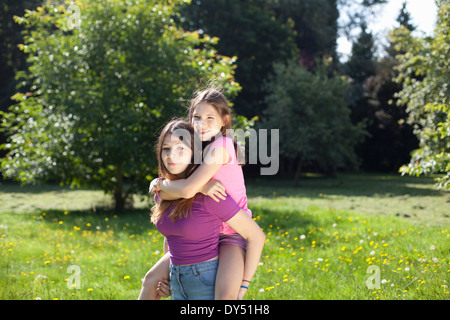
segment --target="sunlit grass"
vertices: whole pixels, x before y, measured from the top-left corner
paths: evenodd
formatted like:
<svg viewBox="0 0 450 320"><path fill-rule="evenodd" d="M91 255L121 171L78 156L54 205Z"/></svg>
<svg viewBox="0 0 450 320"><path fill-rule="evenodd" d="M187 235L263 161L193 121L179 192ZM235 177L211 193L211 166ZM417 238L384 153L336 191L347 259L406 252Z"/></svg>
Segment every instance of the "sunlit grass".
<svg viewBox="0 0 450 320"><path fill-rule="evenodd" d="M414 225L394 217L376 217L323 208L311 207L304 211L267 209L267 204L252 209L267 235L267 241L258 274L252 284L251 299L449 299L450 259L450 228ZM375 266L377 274L369 270L369 266ZM375 278L379 275L378 286Z"/></svg>
<svg viewBox="0 0 450 320"><path fill-rule="evenodd" d="M450 261L450 224L436 223L434 219L414 221L383 212L383 206L378 207L380 214L366 212L362 204L359 210L342 209L358 191L310 184L307 189L277 188L275 192L271 183L258 183L260 195L255 194L255 188L250 192L249 203L254 218L266 233L267 240L258 270L250 285L246 299L449 299ZM0 200L3 204L0 214L0 299L136 299L139 295L141 280L150 267L161 257L163 238L149 222L149 211L145 206L125 213L94 209L91 202L101 193L97 191L70 191L66 189L59 193L57 188L32 193L33 206L27 207L31 188L20 194L20 188L10 193L3 185ZM419 196L432 195L440 207L444 207L447 195L440 195L429 188ZM344 204L338 200L328 201L326 194L342 196ZM308 202L318 189L323 190L316 195L314 204ZM391 197L393 207L402 193ZM39 197L46 203L48 210L43 209ZM282 196L274 196L272 192L286 193ZM309 194L296 196L296 192ZM80 192L87 197L80 198Z"/></svg>
<svg viewBox="0 0 450 320"><path fill-rule="evenodd" d="M150 225L147 213L143 211L121 215L109 214L89 214L81 212L53 212L33 216L22 214L9 216L8 222L2 224L0 246L1 261L0 269L1 299L136 299L139 293L142 278L147 270L160 258L162 250L162 236ZM80 282L78 288L71 286L75 282L68 279L76 274L68 268L73 265L80 269ZM9 215L3 214L3 218Z"/></svg>

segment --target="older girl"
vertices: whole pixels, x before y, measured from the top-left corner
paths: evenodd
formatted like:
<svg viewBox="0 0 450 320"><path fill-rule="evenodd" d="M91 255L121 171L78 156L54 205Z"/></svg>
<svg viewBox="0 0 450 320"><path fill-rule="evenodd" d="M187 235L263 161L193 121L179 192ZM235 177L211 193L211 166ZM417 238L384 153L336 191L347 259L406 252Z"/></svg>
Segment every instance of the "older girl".
<svg viewBox="0 0 450 320"><path fill-rule="evenodd" d="M210 197L197 192L193 197L174 201L159 199L153 209L152 220L167 240L167 244L170 260L170 284L172 299L213 299L215 295L216 272L218 267L219 243L219 232L224 221L240 234L246 243L245 267L242 276L243 287L247 287L251 280L256 270L264 243L265 237L258 225L241 208L230 196L225 194L224 200L215 201ZM171 121L163 130L159 138L157 146L157 152L160 171L162 177L171 181L189 178L196 170L196 166L193 162L194 131L188 123L181 121ZM150 277L145 277L142 291L150 289L154 286ZM150 288L146 287L146 280L150 281ZM193 139L186 139L187 135ZM159 262L164 263L164 258ZM142 297L146 292L141 292Z"/></svg>

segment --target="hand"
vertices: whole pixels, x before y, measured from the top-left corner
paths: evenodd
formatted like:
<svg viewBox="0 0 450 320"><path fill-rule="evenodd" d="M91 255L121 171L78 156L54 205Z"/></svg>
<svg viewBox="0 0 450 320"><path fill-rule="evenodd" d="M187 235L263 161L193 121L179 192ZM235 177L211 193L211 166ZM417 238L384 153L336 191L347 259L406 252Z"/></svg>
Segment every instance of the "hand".
<svg viewBox="0 0 450 320"><path fill-rule="evenodd" d="M159 297L162 297L166 298L170 296L170 284L168 279L164 279L159 282L156 290Z"/></svg>
<svg viewBox="0 0 450 320"><path fill-rule="evenodd" d="M211 180L201 188L200 192L205 195L210 196L214 201L218 202L220 201L219 199L225 200L227 195L226 196L226 192L225 188L221 182L217 180Z"/></svg>
<svg viewBox="0 0 450 320"><path fill-rule="evenodd" d="M149 189L149 193L155 193L159 191L160 191L159 184L159 183L161 179L162 178L155 178L150 184Z"/></svg>

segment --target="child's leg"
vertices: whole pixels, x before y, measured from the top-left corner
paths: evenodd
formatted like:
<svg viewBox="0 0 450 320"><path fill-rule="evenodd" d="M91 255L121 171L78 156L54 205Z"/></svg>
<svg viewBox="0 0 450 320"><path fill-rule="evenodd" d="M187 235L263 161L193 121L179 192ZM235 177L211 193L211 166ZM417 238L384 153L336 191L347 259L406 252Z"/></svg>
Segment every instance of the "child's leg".
<svg viewBox="0 0 450 320"><path fill-rule="evenodd" d="M245 252L240 246L228 244L219 246L219 264L216 277L215 298L217 300L237 300L239 290L242 282L244 270Z"/></svg>
<svg viewBox="0 0 450 320"><path fill-rule="evenodd" d="M156 290L158 286L158 282L162 281L164 279L169 279L169 274L170 258L169 253L166 253L147 273L144 278L142 285L141 291L138 300L159 300L161 297Z"/></svg>

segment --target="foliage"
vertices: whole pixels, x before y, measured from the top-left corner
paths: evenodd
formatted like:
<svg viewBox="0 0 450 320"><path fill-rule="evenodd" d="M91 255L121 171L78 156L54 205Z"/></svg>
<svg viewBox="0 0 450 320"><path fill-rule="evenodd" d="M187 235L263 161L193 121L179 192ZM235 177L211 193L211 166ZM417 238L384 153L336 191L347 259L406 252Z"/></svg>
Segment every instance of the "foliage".
<svg viewBox="0 0 450 320"><path fill-rule="evenodd" d="M399 63L395 56L400 53L394 49L395 44L391 41L385 49L385 55L378 60L374 55L374 43L372 35L366 31L364 26L357 42L353 44L352 56L346 65L347 71L353 80L351 89L352 95L352 118L354 122L364 121L368 135L364 141L356 147L356 151L361 160L361 169L368 171L385 172L397 172L400 167L410 161L410 152L418 147L417 139L413 133L412 126L406 122L407 117L406 106L398 105L397 100L393 95L401 89L401 85L393 80L397 74L394 67ZM409 14L404 5L397 19L400 25L411 27Z"/></svg>
<svg viewBox="0 0 450 320"><path fill-rule="evenodd" d="M449 66L450 56L450 28L449 24L450 16L450 3L445 0L437 0L437 4L439 8L438 20L433 35L428 37L413 37L408 29L404 28L396 30L391 36L397 44L398 50L405 52L398 56L400 63L398 70L399 74L396 80L403 84L402 89L398 94L399 101L408 105L408 111L410 115L409 122L415 125L415 133L419 140L419 148L412 153L412 158L409 164L402 167L400 171L404 174L417 175L435 173L445 173L445 177L437 179L439 187L450 188L450 106L449 102L450 96L449 86L450 80Z"/></svg>
<svg viewBox="0 0 450 320"><path fill-rule="evenodd" d="M43 1L39 0L5 0L0 3L0 61L2 61L0 68L0 110L5 111L10 104L10 96L14 93L16 83L14 79L15 72L19 71L21 67L25 65L25 58L16 45L22 42L21 32L23 28L15 23L14 22L13 16L19 14L23 14L25 8L33 8L38 6Z"/></svg>
<svg viewBox="0 0 450 320"><path fill-rule="evenodd" d="M309 69L314 69L316 59L320 59L324 57L333 57L333 62L337 62L336 55L336 43L338 35L338 30L337 21L339 17L339 13L336 0L266 0L270 5L271 10L275 11L275 16L282 21L292 21L292 27L294 31L294 40L297 47L299 49L303 65Z"/></svg>
<svg viewBox="0 0 450 320"><path fill-rule="evenodd" d="M395 82L393 78L395 75L394 68L398 63L394 57L387 55L377 62L377 70L375 76L368 79L366 86L369 92L368 103L371 112L370 117L367 122L366 128L368 135L364 142L359 146L356 149L362 160L361 169L373 172L397 172L401 166L410 161L410 152L418 147L418 142L416 137L413 132L413 127L407 122L408 114L406 111L406 106L399 105L394 95L401 89L401 85Z"/></svg>
<svg viewBox="0 0 450 320"><path fill-rule="evenodd" d="M417 27L411 23L411 17L409 12L407 11L406 6L406 2L407 1L403 2L402 7L398 16L396 20L400 25L405 27L406 28L411 31L414 31Z"/></svg>
<svg viewBox="0 0 450 320"><path fill-rule="evenodd" d="M297 161L297 172L294 180L296 185L302 166L313 163L324 172L334 174L338 168L343 168L356 165L356 160L353 148L362 135L362 128L358 125L352 125L350 118L350 110L347 105L347 93L350 85L345 78L337 77L328 78L328 68L325 62L319 63L315 73L308 71L294 60L286 64L276 63L274 67L274 75L265 83L269 94L265 99L268 106L261 126L267 128L278 128L280 136L280 155Z"/></svg>
<svg viewBox="0 0 450 320"><path fill-rule="evenodd" d="M256 116L260 116L265 108L264 99L263 80L267 78L269 74L273 72L272 65L274 61L285 62L297 51L293 38L294 38L291 21L284 21L277 19L269 7L266 0L243 1L239 0L203 0L194 2L184 7L181 13L184 20L183 26L188 30L199 30L209 35L219 37L220 41L217 46L217 51L221 54L228 56L237 56L236 81L243 87L235 101L235 107L237 112L249 118Z"/></svg>
<svg viewBox="0 0 450 320"><path fill-rule="evenodd" d="M124 0L97 1L81 0L76 2L80 16L63 6L46 5L15 19L26 27L24 43L21 47L28 56L29 69L18 74L23 84L31 87L31 92L19 92L13 97L17 104L12 106L9 113L3 113L2 127L9 135L9 143L3 146L10 150L6 158L2 159L2 169L5 176L27 182L45 179L60 181L67 184L100 187L106 192L114 195L117 209L122 209L132 193L147 193L148 182L157 174L153 147L157 132L169 118L186 114L181 100L189 99L196 87L213 79L222 86L231 99L240 88L233 77L235 59L218 55L215 49L218 39L204 35L200 37L198 32L186 32L174 22L183 1L147 1L134 3Z"/></svg>
<svg viewBox="0 0 450 320"><path fill-rule="evenodd" d="M15 79L15 73L26 67L26 58L22 51L16 46L20 43L24 43L21 33L24 28L14 22L14 15L22 15L25 8L34 8L41 4L43 0L4 0L0 2L0 63L0 111L7 111L9 107L13 104L11 97L15 92L17 83ZM6 137L4 133L0 132L0 145L6 142ZM7 153L3 150L0 150L0 157L4 157ZM3 177L0 172L0 179Z"/></svg>
<svg viewBox="0 0 450 320"><path fill-rule="evenodd" d="M375 74L375 57L374 59L375 49L374 40L372 35L367 29L367 25L364 23L360 25L361 30L360 34L358 38L352 45L352 52L351 56L349 60L346 64L347 69L347 73L355 82L361 86L364 84L364 81ZM361 98L363 94L359 93L357 98Z"/></svg>

